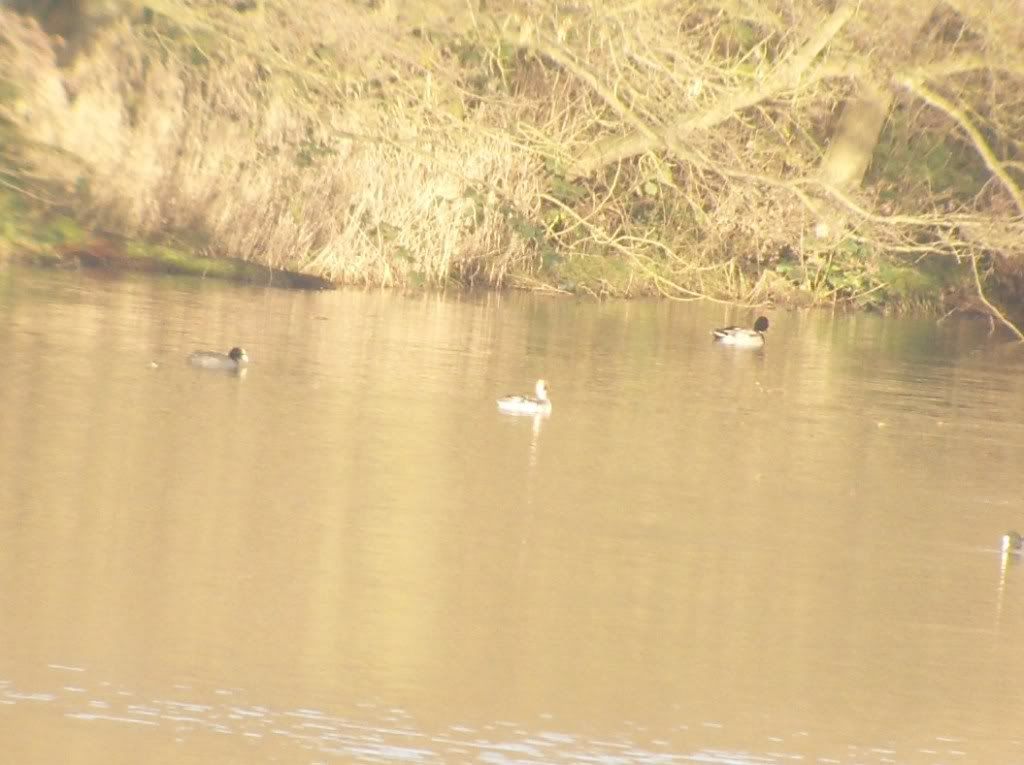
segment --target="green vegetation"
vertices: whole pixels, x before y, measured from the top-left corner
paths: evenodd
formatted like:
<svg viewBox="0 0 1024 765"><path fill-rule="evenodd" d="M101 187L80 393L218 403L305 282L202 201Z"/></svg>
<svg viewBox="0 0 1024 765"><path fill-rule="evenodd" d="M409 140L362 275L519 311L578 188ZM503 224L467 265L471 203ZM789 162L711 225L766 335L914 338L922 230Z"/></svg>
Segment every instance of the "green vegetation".
<svg viewBox="0 0 1024 765"><path fill-rule="evenodd" d="M338 283L426 286L480 284L608 295L841 304L879 310L964 308L1024 319L1024 143L1024 18L989 13L964 2L839 2L829 11L813 0L743 3L697 0L594 4L584 12L551 2L258 0L229 4L206 0L16 2L0 16L0 251L63 262L67 257L248 279L258 267Z"/></svg>
<svg viewBox="0 0 1024 765"><path fill-rule="evenodd" d="M190 248L148 243L140 240L126 240L110 235L99 235L87 230L75 219L66 214L46 211L43 207L26 204L23 197L13 192L0 190L0 258L14 256L37 265L55 267L91 267L147 271L191 276L227 279L246 283L271 284L283 287L318 289L329 287L330 283L314 276L274 270L259 264L233 259L203 257Z"/></svg>

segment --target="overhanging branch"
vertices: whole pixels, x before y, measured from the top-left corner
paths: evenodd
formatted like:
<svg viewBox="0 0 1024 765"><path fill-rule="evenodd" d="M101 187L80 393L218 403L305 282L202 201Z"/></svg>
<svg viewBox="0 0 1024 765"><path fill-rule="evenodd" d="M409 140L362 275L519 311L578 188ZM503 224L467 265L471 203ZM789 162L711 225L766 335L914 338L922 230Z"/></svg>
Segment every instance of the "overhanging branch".
<svg viewBox="0 0 1024 765"><path fill-rule="evenodd" d="M930 89L922 79L905 75L900 81L901 85L930 105L944 112L958 124L969 137L988 168L1000 181L1012 197L1020 214L1024 216L1024 194L1019 186L1006 170L979 129L974 124L963 109L944 96Z"/></svg>
<svg viewBox="0 0 1024 765"><path fill-rule="evenodd" d="M856 11L856 2L845 1L840 3L815 34L771 72L762 82L736 93L714 106L697 114L686 114L665 128L649 131L635 130L628 134L599 144L582 154L572 166L570 174L577 177L589 175L605 165L621 161L661 146L673 151L682 150L682 139L690 132L709 129L728 120L738 112L799 85L802 77L811 67L815 59L840 31Z"/></svg>

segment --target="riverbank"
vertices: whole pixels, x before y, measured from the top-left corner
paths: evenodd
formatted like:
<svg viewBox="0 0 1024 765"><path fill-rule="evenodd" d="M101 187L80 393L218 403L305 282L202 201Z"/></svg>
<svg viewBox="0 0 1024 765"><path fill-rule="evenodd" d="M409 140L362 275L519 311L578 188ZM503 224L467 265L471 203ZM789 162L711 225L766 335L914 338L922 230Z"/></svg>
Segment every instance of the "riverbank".
<svg viewBox="0 0 1024 765"><path fill-rule="evenodd" d="M738 16L693 4L638 7L585 17L562 14L556 5L489 11L462 3L398 4L392 9L365 4L258 2L233 6L161 0L155 4L59 3L37 16L0 9L0 182L20 200L4 214L18 232L2 246L19 257L176 269L249 278L253 266L314 279L316 284L367 284L419 288L486 285L613 297L652 295L754 304L839 305L872 310L979 311L1024 320L1024 193L1014 136L1024 132L1024 110L1012 96L1023 85L1006 32L964 11L943 10L914 21L922 29L920 46L896 45L881 83L866 62L883 45L874 14L895 10L842 3L824 17L814 2L790 4L784 15Z"/></svg>
<svg viewBox="0 0 1024 765"><path fill-rule="evenodd" d="M0 261L5 258L42 267L61 268L92 268L121 271L134 271L222 279L236 282L301 289L328 289L333 286L329 281L312 275L295 273L235 259L210 257L197 253L183 243L154 243L126 239L110 232L91 231L65 212L49 211L26 204L24 198L12 192L0 190Z"/></svg>
<svg viewBox="0 0 1024 765"><path fill-rule="evenodd" d="M272 268L261 263L204 253L202 245L169 238L153 241L128 238L115 232L93 230L75 217L71 208L56 209L20 192L0 189L0 257L43 267L62 268L91 268L173 274L299 289L328 289L354 281L333 281L317 275ZM863 277L848 272L838 263L831 265L816 257L801 264L782 263L761 272L751 299L739 300L730 295L714 294L704 296L710 299L763 305L810 306L829 304L870 310L936 312L943 306L934 296L965 279L966 270L949 268L949 264L928 262L914 270L893 265L878 274L898 289L899 301L892 301L893 289L878 295L880 299L859 304L839 298L836 286L845 280L865 286ZM535 269L510 273L502 283L485 286L597 298L665 297L665 278L641 264L633 268L607 259L596 257L577 260L555 258ZM450 279L443 283L395 282L388 286L423 288L474 286L472 282ZM675 293L684 299L701 299L701 294ZM364 280L355 283L375 284Z"/></svg>
<svg viewBox="0 0 1024 765"><path fill-rule="evenodd" d="M570 259L551 256L535 268L509 272L500 283L488 282L483 286L599 298L669 297L683 299L705 299L754 305L815 306L830 305L867 311L935 313L950 310L948 297L954 294L961 310L975 311L969 266L929 260L913 269L891 261L880 267L874 280L838 261L829 263L824 256L810 256L802 262L782 262L746 277L737 270L733 277L737 282L752 281L738 289L702 293L679 287L655 264L635 262L631 265L601 257ZM91 268L173 274L299 289L329 289L347 284L380 285L378 280L359 278L332 280L318 275L271 267L262 263L206 252L203 247L155 231L156 240L133 239L116 232L92 229L68 208L53 209L18 192L0 190L0 256L45 268ZM443 281L418 279L392 280L383 286L422 289L480 286L475 281L452 278ZM845 290L858 288L862 296L855 301Z"/></svg>

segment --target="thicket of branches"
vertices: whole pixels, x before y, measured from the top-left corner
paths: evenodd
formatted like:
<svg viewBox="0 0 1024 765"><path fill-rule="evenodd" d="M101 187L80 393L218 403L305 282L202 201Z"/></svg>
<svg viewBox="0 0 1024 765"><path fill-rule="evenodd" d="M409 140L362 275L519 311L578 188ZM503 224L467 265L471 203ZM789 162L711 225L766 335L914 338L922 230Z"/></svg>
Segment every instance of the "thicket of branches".
<svg viewBox="0 0 1024 765"><path fill-rule="evenodd" d="M982 288L995 288L1003 305L1018 305L1024 280L1024 22L1014 0L762 0L634 0L575 2L532 0L501 4L447 0L382 2L157 0L104 13L88 34L62 44L27 16L0 10L0 71L17 96L0 97L0 115L26 138L60 153L24 150L18 160L35 175L75 188L78 211L100 226L140 235L198 234L210 251L346 280L389 283L479 281L618 293L654 291L681 298L942 302L1000 313Z"/></svg>

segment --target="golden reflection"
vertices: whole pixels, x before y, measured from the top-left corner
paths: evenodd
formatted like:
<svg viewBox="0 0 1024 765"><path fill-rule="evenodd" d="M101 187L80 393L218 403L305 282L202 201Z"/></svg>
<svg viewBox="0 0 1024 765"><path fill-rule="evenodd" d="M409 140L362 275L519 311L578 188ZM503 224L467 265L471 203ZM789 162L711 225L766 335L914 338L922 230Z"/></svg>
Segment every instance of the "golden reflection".
<svg viewBox="0 0 1024 765"><path fill-rule="evenodd" d="M540 435L543 422L551 413L546 412L544 413L538 413L532 416L532 422L530 448L530 460L529 462L531 469L536 468L537 463Z"/></svg>
<svg viewBox="0 0 1024 765"><path fill-rule="evenodd" d="M996 619L996 628L999 629L1002 619L1004 599L1007 583L1007 577L1008 569L1020 563L1021 554L1020 549L1021 540L1019 534L1011 531L1002 538L1000 561L1000 572L997 590Z"/></svg>
<svg viewBox="0 0 1024 765"><path fill-rule="evenodd" d="M1024 699L1005 695L1005 668L1018 660L1024 625L1016 571L1002 558L996 608L1000 629L981 651L976 631L991 622L991 557L972 554L972 539L990 539L1017 498L1024 430L1006 415L1024 396L1021 368L955 350L976 347L970 334L951 345L932 325L801 314L773 316L771 341L757 353L721 353L706 337L714 312L656 304L590 304L501 296L400 296L374 291L310 295L153 280L93 283L77 275L25 276L37 290L7 292L0 303L0 352L7 361L0 383L0 490L1 670L76 662L157 690L189 678L248 689L267 704L344 706L381 698L445 726L469 719L558 720L551 727L612 732L637 719L682 751L698 750L710 740L702 722L722 722L722 744L762 753L765 737L809 729L828 751L899 737L908 730L989 737L998 750L1002 727L1024 716ZM558 413L512 422L495 411L493 392L504 379L532 379L537 369L557 380ZM197 373L183 359L193 346L226 347L238 340L252 355L249 378Z"/></svg>

